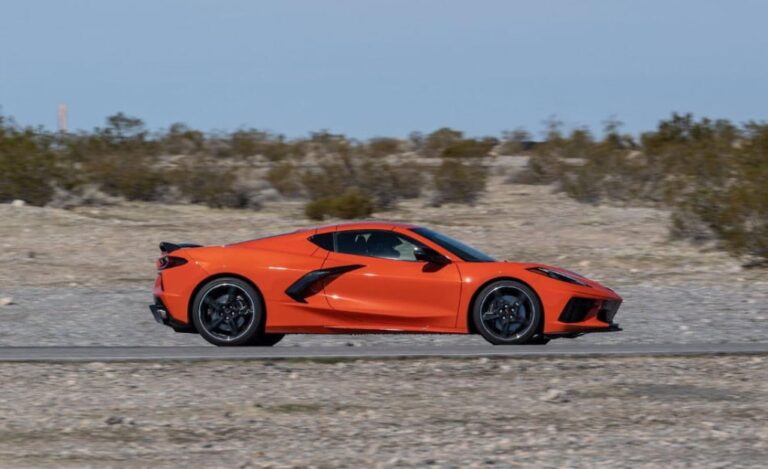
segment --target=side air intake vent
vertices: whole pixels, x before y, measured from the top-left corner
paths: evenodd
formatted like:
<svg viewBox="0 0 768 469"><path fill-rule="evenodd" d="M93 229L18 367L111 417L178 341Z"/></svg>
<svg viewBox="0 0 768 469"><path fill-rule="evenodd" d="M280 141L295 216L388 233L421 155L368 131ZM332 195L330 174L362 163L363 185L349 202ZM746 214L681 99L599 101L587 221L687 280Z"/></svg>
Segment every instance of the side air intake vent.
<svg viewBox="0 0 768 469"><path fill-rule="evenodd" d="M596 300L581 298L571 298L560 315L559 320L560 322L571 323L582 322L596 305Z"/></svg>

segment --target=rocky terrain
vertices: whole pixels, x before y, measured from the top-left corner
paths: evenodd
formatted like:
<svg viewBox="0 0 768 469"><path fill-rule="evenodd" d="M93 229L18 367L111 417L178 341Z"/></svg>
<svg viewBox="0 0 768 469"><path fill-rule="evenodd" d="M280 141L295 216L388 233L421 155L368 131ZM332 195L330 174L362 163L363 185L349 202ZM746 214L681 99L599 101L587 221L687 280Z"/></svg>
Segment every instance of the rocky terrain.
<svg viewBox="0 0 768 469"><path fill-rule="evenodd" d="M763 356L709 357L680 358L407 360L316 362L222 362L155 364L5 364L0 369L4 392L0 396L0 465L6 467L404 467L409 466L451 468L468 467L764 467L768 456L768 363Z"/></svg>

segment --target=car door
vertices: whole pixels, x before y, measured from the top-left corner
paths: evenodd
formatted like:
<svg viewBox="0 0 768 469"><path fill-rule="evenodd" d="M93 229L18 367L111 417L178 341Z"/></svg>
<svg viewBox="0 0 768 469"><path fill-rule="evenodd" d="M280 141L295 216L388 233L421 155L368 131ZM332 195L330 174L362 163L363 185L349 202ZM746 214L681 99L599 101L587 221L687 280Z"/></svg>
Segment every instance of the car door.
<svg viewBox="0 0 768 469"><path fill-rule="evenodd" d="M413 251L414 247L425 245L406 235L389 230L368 229L337 231L333 250L326 259L324 268L350 266L349 270L325 284L324 293L333 311L333 322L329 327L361 329L378 328L397 330L452 330L455 326L460 296L460 275L457 266L451 263L439 266L416 260Z"/></svg>

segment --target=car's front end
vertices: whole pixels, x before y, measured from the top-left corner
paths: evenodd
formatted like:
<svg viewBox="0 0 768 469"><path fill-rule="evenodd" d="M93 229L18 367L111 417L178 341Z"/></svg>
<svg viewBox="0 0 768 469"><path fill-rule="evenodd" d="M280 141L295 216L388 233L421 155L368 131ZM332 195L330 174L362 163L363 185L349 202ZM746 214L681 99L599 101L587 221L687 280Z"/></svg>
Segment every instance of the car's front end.
<svg viewBox="0 0 768 469"><path fill-rule="evenodd" d="M616 292L595 281L561 268L538 264L531 264L523 267L526 272L534 275L526 275L525 280L532 283L540 297L544 311L544 324L541 333L551 337L573 337L590 332L613 332L622 330L614 319L623 300Z"/></svg>

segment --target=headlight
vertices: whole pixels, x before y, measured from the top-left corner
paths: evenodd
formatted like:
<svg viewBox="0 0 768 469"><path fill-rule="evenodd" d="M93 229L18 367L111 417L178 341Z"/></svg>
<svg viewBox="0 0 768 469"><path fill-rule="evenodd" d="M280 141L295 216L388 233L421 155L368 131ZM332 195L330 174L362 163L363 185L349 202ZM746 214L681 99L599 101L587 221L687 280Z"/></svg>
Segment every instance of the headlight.
<svg viewBox="0 0 768 469"><path fill-rule="evenodd" d="M550 269L543 267L532 267L526 270L544 275L557 280L586 287L591 287L583 281L576 278L563 272Z"/></svg>

